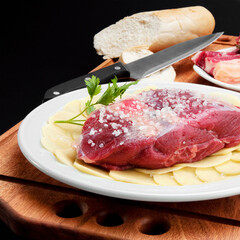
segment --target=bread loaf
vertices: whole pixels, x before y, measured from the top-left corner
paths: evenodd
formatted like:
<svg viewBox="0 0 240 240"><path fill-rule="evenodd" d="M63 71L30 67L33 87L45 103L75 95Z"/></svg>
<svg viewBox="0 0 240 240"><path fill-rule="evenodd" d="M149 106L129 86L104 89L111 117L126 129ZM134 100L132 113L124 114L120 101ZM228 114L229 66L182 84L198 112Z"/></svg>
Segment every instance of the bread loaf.
<svg viewBox="0 0 240 240"><path fill-rule="evenodd" d="M126 49L123 51L119 59L119 61L124 62L122 63L126 64L139 59L147 56L153 54L153 52L148 49L148 46L144 45L140 46L137 46ZM168 66L168 67L153 73L148 76L144 77L145 78L140 79L141 81L145 80L149 81L150 80L158 82L172 82L175 80L176 74L176 73L173 67L172 66Z"/></svg>
<svg viewBox="0 0 240 240"><path fill-rule="evenodd" d="M148 49L150 48L146 45L142 45L140 46L136 46L125 49L121 54L119 58L119 62L120 61L125 64L127 64L131 62L147 56L153 54L153 52Z"/></svg>
<svg viewBox="0 0 240 240"><path fill-rule="evenodd" d="M213 15L205 8L201 6L195 6L193 7L188 7L176 9L154 11L138 13L128 17L126 17L114 24L102 30L94 36L94 46L98 54L103 56L104 59L113 58L118 58L124 50L132 46L147 45L151 51L155 52L181 42L189 40L198 37L210 34L213 32L215 25L215 21Z"/></svg>

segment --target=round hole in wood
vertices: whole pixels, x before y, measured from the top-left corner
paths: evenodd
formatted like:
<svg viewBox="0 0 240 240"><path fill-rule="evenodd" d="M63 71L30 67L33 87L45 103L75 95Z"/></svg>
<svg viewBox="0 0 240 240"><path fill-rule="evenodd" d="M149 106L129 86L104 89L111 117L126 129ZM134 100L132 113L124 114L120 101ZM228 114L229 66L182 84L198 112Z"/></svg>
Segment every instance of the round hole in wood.
<svg viewBox="0 0 240 240"><path fill-rule="evenodd" d="M148 235L160 235L165 233L169 231L170 227L170 223L167 221L163 219L142 219L140 222L139 227L140 228L138 228L141 233Z"/></svg>
<svg viewBox="0 0 240 240"><path fill-rule="evenodd" d="M102 211L104 212L99 213L96 219L96 221L99 225L103 226L110 227L118 226L124 223L124 221L122 217L117 213L113 212L108 212Z"/></svg>
<svg viewBox="0 0 240 240"><path fill-rule="evenodd" d="M57 202L54 206L54 210L57 216L64 218L73 218L78 217L82 215L87 211L87 207L86 203L82 202L80 202L72 200L62 200L64 201Z"/></svg>

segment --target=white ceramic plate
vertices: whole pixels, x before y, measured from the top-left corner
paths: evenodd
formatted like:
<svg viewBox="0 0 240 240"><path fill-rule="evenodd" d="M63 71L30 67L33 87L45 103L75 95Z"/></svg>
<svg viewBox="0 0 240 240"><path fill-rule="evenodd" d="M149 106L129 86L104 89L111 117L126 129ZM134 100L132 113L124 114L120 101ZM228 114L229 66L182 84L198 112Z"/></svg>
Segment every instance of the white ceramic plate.
<svg viewBox="0 0 240 240"><path fill-rule="evenodd" d="M42 126L46 124L48 118L64 107L63 106L71 100L83 98L87 96L87 89L82 89L65 94L40 105L26 116L21 125L18 134L18 142L21 150L25 157L38 169L48 175L62 182L77 188L102 195L125 199L161 202L172 202L195 201L220 198L240 194L240 177L235 177L231 179L217 182L190 186L151 186L131 184L100 178L80 172L72 167L64 165L57 161L53 154L44 149L40 143ZM151 85L157 86L160 88L171 88L192 89L206 93L219 91L236 95L240 98L240 93L218 88L188 83L170 83L166 84L153 81L144 81L130 87L128 91L130 93L138 89ZM106 89L106 85L103 85L103 89Z"/></svg>
<svg viewBox="0 0 240 240"><path fill-rule="evenodd" d="M240 83L230 84L222 82L218 80L217 80L207 73L202 69L196 65L193 66L194 71L198 74L203 78L215 84L224 88L231 89L231 90L240 91ZM220 50L218 51L227 51L232 49L234 48L229 48Z"/></svg>

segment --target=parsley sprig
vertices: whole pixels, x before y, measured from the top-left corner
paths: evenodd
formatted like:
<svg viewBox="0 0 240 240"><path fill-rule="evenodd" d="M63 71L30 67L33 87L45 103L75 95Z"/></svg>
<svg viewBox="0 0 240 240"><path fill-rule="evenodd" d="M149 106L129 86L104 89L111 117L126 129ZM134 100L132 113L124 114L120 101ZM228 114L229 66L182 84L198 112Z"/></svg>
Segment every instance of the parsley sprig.
<svg viewBox="0 0 240 240"><path fill-rule="evenodd" d="M101 87L99 78L93 75L90 79L86 80L85 81L85 82L88 92L90 98L89 99L85 104L85 108L78 114L70 119L66 120L59 120L54 122L57 123L66 123L78 125L83 126L85 120L81 120L75 119L80 116L85 112L89 115L92 112L96 109L95 105L99 104L107 106L115 101L117 97L123 98L122 97L122 96L130 86L138 83L138 81L131 82L129 83L125 83L124 85L120 86L117 85L117 77L113 78L110 83L109 83L107 88L100 97L99 99L94 102L93 101L94 96L98 95L101 91Z"/></svg>

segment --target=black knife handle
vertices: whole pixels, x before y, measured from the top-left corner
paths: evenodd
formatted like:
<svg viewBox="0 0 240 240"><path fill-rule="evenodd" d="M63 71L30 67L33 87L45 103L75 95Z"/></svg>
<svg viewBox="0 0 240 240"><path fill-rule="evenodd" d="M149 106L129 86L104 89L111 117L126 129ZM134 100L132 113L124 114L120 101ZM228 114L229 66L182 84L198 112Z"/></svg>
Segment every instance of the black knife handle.
<svg viewBox="0 0 240 240"><path fill-rule="evenodd" d="M127 69L121 62L118 62L114 64L96 71L90 73L73 79L60 84L53 87L47 90L44 96L44 101L48 100L68 92L82 88L86 87L84 79L85 80L86 80L92 77L92 74L100 79L100 84L102 84L109 83L111 78L112 80L116 75L118 78L123 77L129 77L130 75L129 71Z"/></svg>

